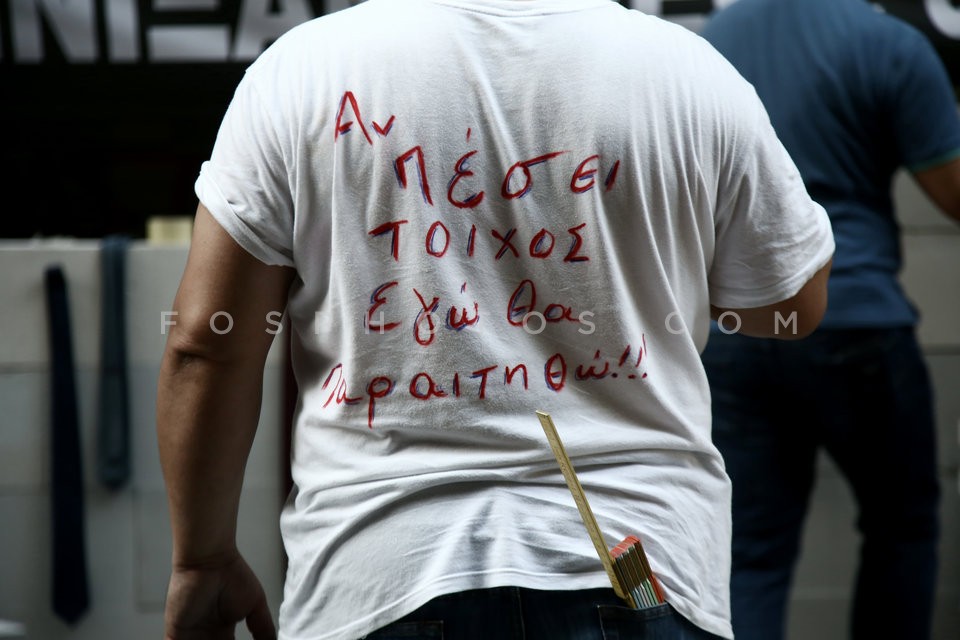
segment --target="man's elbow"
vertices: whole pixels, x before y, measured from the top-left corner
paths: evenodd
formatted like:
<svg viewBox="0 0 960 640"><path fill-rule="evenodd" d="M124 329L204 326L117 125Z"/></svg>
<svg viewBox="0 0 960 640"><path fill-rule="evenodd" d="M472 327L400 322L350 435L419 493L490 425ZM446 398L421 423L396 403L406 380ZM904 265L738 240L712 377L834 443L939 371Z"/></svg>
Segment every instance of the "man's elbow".
<svg viewBox="0 0 960 640"><path fill-rule="evenodd" d="M832 261L830 261L813 276L801 289L795 296L777 305L774 311L774 333L772 337L787 340L795 340L805 338L814 332L819 326L826 312L828 299L828 289L827 285Z"/></svg>
<svg viewBox="0 0 960 640"><path fill-rule="evenodd" d="M165 363L174 371L182 370L194 364L201 363L227 365L236 364L239 360L248 356L248 350L242 349L233 335L232 319L224 326L219 326L214 319L208 320L196 314L179 313L179 319L167 328L167 339L164 352Z"/></svg>
<svg viewBox="0 0 960 640"><path fill-rule="evenodd" d="M718 321L721 331L729 333L741 333L752 337L797 340L808 336L817 329L826 311L827 303L827 282L832 262L828 262L792 297L783 301L762 307L741 309L727 309L713 308L713 317Z"/></svg>
<svg viewBox="0 0 960 640"><path fill-rule="evenodd" d="M807 337L817 329L824 313L808 306L801 308L786 302L761 308L729 309L720 309L715 317L722 333L736 333L752 337L788 340L797 340Z"/></svg>
<svg viewBox="0 0 960 640"><path fill-rule="evenodd" d="M960 223L960 158L955 158L947 162L921 171L914 172L913 176L917 183L931 200L944 215Z"/></svg>
<svg viewBox="0 0 960 640"><path fill-rule="evenodd" d="M788 340L798 340L809 336L818 328L825 312L825 303L822 309L818 311L809 309L805 309L802 313L797 310L791 312L788 316L784 317L778 314L774 321L775 333L773 337Z"/></svg>

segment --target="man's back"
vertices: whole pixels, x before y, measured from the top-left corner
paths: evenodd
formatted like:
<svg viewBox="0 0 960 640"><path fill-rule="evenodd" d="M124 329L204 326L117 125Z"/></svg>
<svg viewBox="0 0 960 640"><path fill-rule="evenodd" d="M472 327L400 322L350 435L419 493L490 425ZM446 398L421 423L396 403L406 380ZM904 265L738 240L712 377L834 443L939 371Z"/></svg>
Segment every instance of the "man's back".
<svg viewBox="0 0 960 640"><path fill-rule="evenodd" d="M928 105L950 104L952 97L942 64L922 34L903 22L886 14L863 0L739 0L710 20L702 33L754 86L767 108L774 128L793 158L813 199L824 206L831 218L838 247L831 274L829 305L822 327L909 326L916 322L916 314L896 280L901 264L899 233L891 199L891 178L899 167L920 170L948 159L957 150L955 115L929 110Z"/></svg>
<svg viewBox="0 0 960 640"><path fill-rule="evenodd" d="M370 0L287 32L249 68L224 119L213 153L197 181L198 198L232 239L260 262L296 270L287 308L293 331L293 363L300 392L292 455L294 490L281 522L290 564L281 618L283 638L355 638L447 593L501 586L580 591L609 585L536 418L537 408L552 412L602 528L611 541L640 534L672 608L707 632L729 637L727 594L729 483L710 437L709 395L698 353L707 339L712 304L733 309L764 307L792 299L824 269L833 247L825 214L809 197L754 93L718 53L686 29L601 0Z"/></svg>

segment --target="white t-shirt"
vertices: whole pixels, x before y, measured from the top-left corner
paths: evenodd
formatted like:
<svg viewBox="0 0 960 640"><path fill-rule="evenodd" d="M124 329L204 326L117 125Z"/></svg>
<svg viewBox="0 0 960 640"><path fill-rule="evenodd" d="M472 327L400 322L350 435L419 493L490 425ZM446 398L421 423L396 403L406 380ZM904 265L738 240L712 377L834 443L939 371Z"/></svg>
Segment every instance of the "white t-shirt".
<svg viewBox="0 0 960 640"><path fill-rule="evenodd" d="M579 589L610 586L534 412L551 412L609 545L638 534L671 604L696 625L729 638L730 484L711 440L709 390L699 356L709 334L709 303L732 308L771 304L794 294L833 253L832 234L823 210L811 201L752 89L706 42L683 28L603 0L370 0L300 26L285 34L250 67L238 89L195 187L199 198L240 245L265 263L294 266L299 276L289 296L294 366L301 392L294 432L292 470L295 486L280 522L290 562L280 620L281 638L303 640L355 639L450 591L509 585L543 589Z"/></svg>

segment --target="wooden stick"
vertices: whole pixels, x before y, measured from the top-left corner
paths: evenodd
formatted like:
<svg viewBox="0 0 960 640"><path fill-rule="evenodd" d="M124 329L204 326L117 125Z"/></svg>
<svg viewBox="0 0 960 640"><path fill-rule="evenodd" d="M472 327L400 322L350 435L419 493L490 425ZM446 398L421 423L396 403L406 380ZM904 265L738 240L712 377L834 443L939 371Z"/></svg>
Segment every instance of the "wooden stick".
<svg viewBox="0 0 960 640"><path fill-rule="evenodd" d="M612 557L604 540L603 535L594 516L572 464L560 439L550 414L539 410L536 412L567 485L573 497L579 512L615 592L617 596L629 603L631 600L619 579L614 568Z"/></svg>

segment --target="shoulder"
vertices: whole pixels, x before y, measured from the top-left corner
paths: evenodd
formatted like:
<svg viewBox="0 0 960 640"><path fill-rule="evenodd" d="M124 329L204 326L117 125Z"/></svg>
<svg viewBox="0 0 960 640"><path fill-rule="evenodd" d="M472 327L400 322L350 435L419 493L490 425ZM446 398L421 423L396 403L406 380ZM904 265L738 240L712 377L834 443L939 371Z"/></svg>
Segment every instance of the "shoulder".
<svg viewBox="0 0 960 640"><path fill-rule="evenodd" d="M856 23L859 27L859 36L863 39L872 43L877 47L896 55L911 55L917 52L933 51L933 46L928 37L920 30L904 20L883 10L882 8L864 3L859 9Z"/></svg>

